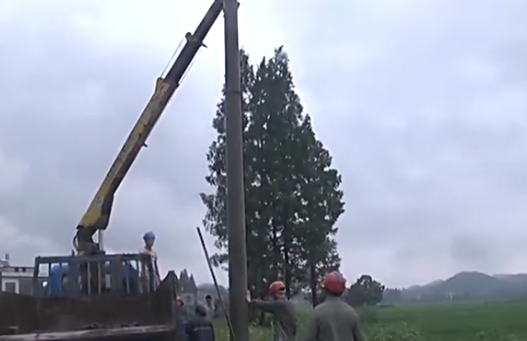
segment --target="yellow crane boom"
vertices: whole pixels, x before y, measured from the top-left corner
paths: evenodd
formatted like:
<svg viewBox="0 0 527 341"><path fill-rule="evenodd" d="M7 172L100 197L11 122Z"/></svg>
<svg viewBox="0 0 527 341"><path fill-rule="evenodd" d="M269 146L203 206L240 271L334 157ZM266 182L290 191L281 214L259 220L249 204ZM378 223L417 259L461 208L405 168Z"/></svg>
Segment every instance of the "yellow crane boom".
<svg viewBox="0 0 527 341"><path fill-rule="evenodd" d="M77 232L74 239L74 245L79 254L92 254L98 251L99 247L93 240L93 236L97 231L106 229L108 225L114 198L119 187L139 153L142 147L146 146L145 142L150 134L174 93L179 86L182 78L190 66L200 47L204 46L203 41L219 16L223 9L223 0L215 0L192 35L189 31L185 36L186 42L184 46L166 75L157 79L154 92L117 156L77 227Z"/></svg>

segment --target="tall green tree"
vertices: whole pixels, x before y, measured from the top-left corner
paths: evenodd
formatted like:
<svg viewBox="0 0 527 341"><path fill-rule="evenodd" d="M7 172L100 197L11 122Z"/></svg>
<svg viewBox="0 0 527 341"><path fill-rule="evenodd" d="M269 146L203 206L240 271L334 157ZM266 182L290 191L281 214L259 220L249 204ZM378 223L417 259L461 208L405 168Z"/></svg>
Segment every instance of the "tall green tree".
<svg viewBox="0 0 527 341"><path fill-rule="evenodd" d="M247 243L252 246L247 249L248 267L248 283L251 289L258 292L262 290L262 279L270 277L269 272L271 262L268 258L268 248L265 229L260 233L263 223L259 220L261 209L257 198L261 196L260 190L255 184L256 180L254 160L254 147L250 136L249 128L251 113L250 103L252 98L252 90L254 86L255 72L250 62L248 54L241 50L241 80L243 127L245 184ZM217 106L216 114L212 124L217 133L217 137L212 143L207 154L209 174L206 178L207 183L214 188L214 192L210 194L201 193L201 198L207 210L203 223L206 229L215 239L215 245L219 251L212 258L214 265L223 267L225 270L228 260L228 241L226 199L227 194L226 179L226 145L225 112L225 87L222 98Z"/></svg>
<svg viewBox="0 0 527 341"><path fill-rule="evenodd" d="M300 197L297 189L301 187L301 178L296 175L301 173L304 163L303 159L307 156L302 141L306 136L301 129L304 120L303 109L298 96L294 90L293 78L289 66L289 60L284 50L280 48L275 51L274 56L268 60L264 58L258 67L255 80L251 105L253 109L252 116L251 134L255 139L255 162L258 166L259 172L259 185L265 192L265 199L258 198L259 205L267 211L266 218L266 224L269 234L270 256L274 264L275 276L282 277L288 290L288 295L298 292L302 286L302 276L303 272L300 262L299 251L301 247L298 243L295 228L298 222L298 210L300 203Z"/></svg>
<svg viewBox="0 0 527 341"><path fill-rule="evenodd" d="M279 47L270 59L265 58L255 67L251 66L248 55L241 51L242 97L242 107L244 118L244 141L246 220L248 251L248 276L249 284L254 293L263 295L271 281L280 278L284 280L291 295L309 286L310 277L319 279L321 270L331 264L337 266L339 260L333 235L337 232L334 224L343 211L342 192L338 190L340 176L331 166L331 158L312 130L310 117L303 114L303 108L295 91L287 54ZM204 223L206 230L214 236L219 252L214 258L217 265L224 265L228 258L227 253L225 139L224 97L219 103L213 126L218 135L210 147L207 157L210 173L206 180L215 189L213 194L202 194L202 199L207 209ZM316 276L309 276L312 268Z"/></svg>
<svg viewBox="0 0 527 341"><path fill-rule="evenodd" d="M340 257L337 251L337 244L334 238L338 230L335 224L344 211L343 192L339 189L342 179L336 169L332 168L332 157L320 141L316 139L312 129L310 118L307 114L301 128L304 137L302 149L306 151L303 168L301 193L298 235L301 246L301 257L306 260L306 265L308 272L306 281L309 285L313 306L317 306L318 300L317 293L320 292L320 282L325 273L332 270L338 270L340 266Z"/></svg>

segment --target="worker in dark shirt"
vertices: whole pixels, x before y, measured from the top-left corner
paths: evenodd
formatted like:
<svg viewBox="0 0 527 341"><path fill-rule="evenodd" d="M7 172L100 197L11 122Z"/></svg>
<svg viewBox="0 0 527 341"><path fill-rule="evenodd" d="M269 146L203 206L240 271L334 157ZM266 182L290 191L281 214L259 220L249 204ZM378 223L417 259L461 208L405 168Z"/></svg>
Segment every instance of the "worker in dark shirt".
<svg viewBox="0 0 527 341"><path fill-rule="evenodd" d="M296 314L294 305L286 298L286 288L284 283L280 281L276 281L270 284L269 291L272 299L269 301L255 299L251 299L250 292L247 292L247 300L250 306L271 314L273 317L273 341L291 341L295 339L297 328Z"/></svg>
<svg viewBox="0 0 527 341"><path fill-rule="evenodd" d="M182 317L185 321L189 319L190 312L188 308L185 304L183 300L180 296L177 296L176 300L176 304L180 312Z"/></svg>
<svg viewBox="0 0 527 341"><path fill-rule="evenodd" d="M177 296L175 302L175 313L176 335L176 341L186 341L187 337L185 328L186 326L186 309L182 300L179 296Z"/></svg>
<svg viewBox="0 0 527 341"><path fill-rule="evenodd" d="M184 302L180 296L177 296L176 299L176 305L179 307L183 307L185 306Z"/></svg>
<svg viewBox="0 0 527 341"><path fill-rule="evenodd" d="M366 341L359 322L359 317L356 311L341 298L346 289L346 279L338 272L334 271L327 274L324 279L323 286L326 296L325 301L314 308L311 318L307 325L306 334L306 341Z"/></svg>
<svg viewBox="0 0 527 341"><path fill-rule="evenodd" d="M186 323L185 327L185 331L187 335L187 341L215 341L214 327L211 321L207 317L207 309L202 305L197 305L195 309L195 316Z"/></svg>

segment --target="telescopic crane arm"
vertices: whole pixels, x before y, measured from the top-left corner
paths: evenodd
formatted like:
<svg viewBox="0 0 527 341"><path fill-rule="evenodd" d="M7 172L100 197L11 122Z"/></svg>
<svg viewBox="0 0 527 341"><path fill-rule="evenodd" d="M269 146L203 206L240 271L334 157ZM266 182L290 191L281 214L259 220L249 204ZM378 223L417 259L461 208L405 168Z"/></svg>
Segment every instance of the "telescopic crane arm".
<svg viewBox="0 0 527 341"><path fill-rule="evenodd" d="M158 77L154 92L117 156L77 227L77 232L73 243L79 254L90 254L98 251L98 246L93 240L94 234L99 230L105 230L108 225L115 194L134 161L137 157L142 147L146 146L146 141L172 96L180 84L182 78L190 66L200 47L204 46L203 41L207 35L223 9L223 0L215 0L193 34L187 33L185 37L187 41L171 67L164 77Z"/></svg>

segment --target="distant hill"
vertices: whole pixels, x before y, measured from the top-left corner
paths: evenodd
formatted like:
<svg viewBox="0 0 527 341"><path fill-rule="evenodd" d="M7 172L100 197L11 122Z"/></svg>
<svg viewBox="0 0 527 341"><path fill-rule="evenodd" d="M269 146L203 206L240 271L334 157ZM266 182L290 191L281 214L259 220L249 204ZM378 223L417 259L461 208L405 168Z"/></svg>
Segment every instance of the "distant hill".
<svg viewBox="0 0 527 341"><path fill-rule="evenodd" d="M395 289L387 289L385 295L385 301L389 303L422 301L427 302L454 300L493 300L510 299L523 297L527 297L527 274L518 274L510 275L506 274L494 275L490 275L479 272L461 272L445 280L437 280L422 286L412 286L403 290Z"/></svg>

